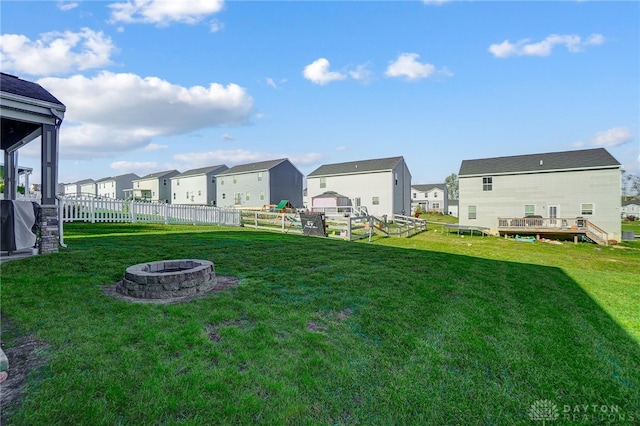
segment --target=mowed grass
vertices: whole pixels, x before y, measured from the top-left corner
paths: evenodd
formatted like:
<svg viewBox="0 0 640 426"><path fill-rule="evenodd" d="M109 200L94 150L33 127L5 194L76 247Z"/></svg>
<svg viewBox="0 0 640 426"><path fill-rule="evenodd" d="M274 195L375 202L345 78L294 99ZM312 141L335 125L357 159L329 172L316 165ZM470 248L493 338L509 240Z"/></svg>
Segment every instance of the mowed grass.
<svg viewBox="0 0 640 426"><path fill-rule="evenodd" d="M530 417L530 406L541 400L553 401L559 411L555 424L576 423L564 413L564 406L597 405L599 410L586 413L592 423L634 424L640 417L640 251L581 244L522 243L499 238L444 235L438 227L410 239L385 238L361 243L233 228L118 224L65 224L66 248L59 253L2 264L2 315L24 333L33 333L48 345L45 367L32 373L21 404L2 414L8 424L150 424L433 425L529 425L543 419ZM215 262L217 274L241 277L239 286L186 303L165 305L128 303L105 295L103 289L121 278L126 267L141 262L181 258L207 259ZM617 410L614 418L601 415L602 406Z"/></svg>

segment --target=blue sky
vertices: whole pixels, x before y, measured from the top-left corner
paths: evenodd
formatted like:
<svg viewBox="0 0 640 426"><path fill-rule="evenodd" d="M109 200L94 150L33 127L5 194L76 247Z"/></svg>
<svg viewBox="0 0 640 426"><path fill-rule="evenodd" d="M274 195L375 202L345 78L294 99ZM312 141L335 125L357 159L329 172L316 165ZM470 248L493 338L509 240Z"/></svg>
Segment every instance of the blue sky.
<svg viewBox="0 0 640 426"><path fill-rule="evenodd" d="M393 2L233 1L1 1L1 71L40 83L68 107L60 134L60 182L102 178L132 172L141 175L169 169L185 170L220 164L232 165L287 157L306 175L323 164L404 155L415 184L443 182L449 174L458 172L461 160L598 147L606 147L630 173L640 173L640 2L541 1L535 2L403 1ZM35 168L32 181L39 182L39 153L35 141L20 150L19 164Z"/></svg>

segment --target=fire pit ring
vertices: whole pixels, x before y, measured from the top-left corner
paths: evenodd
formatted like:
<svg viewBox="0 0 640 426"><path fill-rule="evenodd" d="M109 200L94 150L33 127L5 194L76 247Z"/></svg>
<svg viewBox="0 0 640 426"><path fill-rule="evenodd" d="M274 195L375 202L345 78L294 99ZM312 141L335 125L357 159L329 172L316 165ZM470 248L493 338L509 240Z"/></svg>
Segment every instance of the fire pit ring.
<svg viewBox="0 0 640 426"><path fill-rule="evenodd" d="M116 286L116 292L125 296L147 299L161 299L188 296L209 291L217 284L214 265L211 261L191 259L178 259L143 263L131 266L126 269L124 277Z"/></svg>

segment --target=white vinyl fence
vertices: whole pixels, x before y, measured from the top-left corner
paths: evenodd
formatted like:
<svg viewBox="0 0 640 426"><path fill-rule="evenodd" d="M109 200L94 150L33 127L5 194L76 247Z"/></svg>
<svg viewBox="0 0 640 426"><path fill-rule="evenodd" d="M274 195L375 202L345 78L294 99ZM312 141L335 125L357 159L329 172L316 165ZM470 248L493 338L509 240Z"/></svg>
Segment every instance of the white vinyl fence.
<svg viewBox="0 0 640 426"><path fill-rule="evenodd" d="M225 209L209 206L178 205L127 200L91 198L65 197L59 199L60 217L63 222L112 222L186 224L213 224L231 226L240 226L240 211L231 209Z"/></svg>

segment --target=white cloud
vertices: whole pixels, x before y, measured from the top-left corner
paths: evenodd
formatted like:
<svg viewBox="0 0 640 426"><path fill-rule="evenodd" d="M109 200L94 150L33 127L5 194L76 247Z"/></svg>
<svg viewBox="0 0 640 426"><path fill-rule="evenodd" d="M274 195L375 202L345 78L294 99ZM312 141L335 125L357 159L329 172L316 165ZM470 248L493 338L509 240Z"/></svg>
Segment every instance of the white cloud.
<svg viewBox="0 0 640 426"><path fill-rule="evenodd" d="M301 165L314 164L321 160L323 156L317 153L295 154L291 155L281 154L274 154L244 150L245 149L236 149L232 150L217 150L205 152L201 152L183 153L174 155L173 159L179 162L183 168L190 168L205 167L214 164L226 164L230 166L274 159L287 158L295 165Z"/></svg>
<svg viewBox="0 0 640 426"><path fill-rule="evenodd" d="M168 145L162 145L154 143L150 143L142 149L145 151L155 151L164 150L168 149Z"/></svg>
<svg viewBox="0 0 640 426"><path fill-rule="evenodd" d="M508 40L503 41L502 43L489 45L488 51L498 58L505 58L513 56L549 56L556 45L563 45L572 53L583 51L586 46L595 46L603 44L605 40L603 34L592 34L584 40L579 36L575 35L565 35L551 34L542 41L534 43L529 39L522 39L513 44Z"/></svg>
<svg viewBox="0 0 640 426"><path fill-rule="evenodd" d="M453 0L423 0L423 3L427 5L441 5L449 2Z"/></svg>
<svg viewBox="0 0 640 426"><path fill-rule="evenodd" d="M209 26L210 32L215 33L220 31L224 29L224 24L218 21L218 20L214 20L210 22Z"/></svg>
<svg viewBox="0 0 640 426"><path fill-rule="evenodd" d="M226 133L222 135L222 139L225 141L234 141L236 140L235 137L234 137L228 133Z"/></svg>
<svg viewBox="0 0 640 426"><path fill-rule="evenodd" d="M253 108L253 101L244 88L234 84L223 85L213 82L207 87L200 86L186 87L173 84L156 77L143 78L134 74L116 74L105 71L92 78L77 75L69 78L45 78L37 81L67 106L65 121L61 128L60 157L106 157L149 146L153 137L168 135L186 134L196 130L224 125L246 125Z"/></svg>
<svg viewBox="0 0 640 426"><path fill-rule="evenodd" d="M101 32L97 32L84 27L80 32L51 32L41 34L40 39L33 41L24 35L10 34L0 35L0 49L3 71L32 75L51 75L64 74L81 70L104 67L112 63L111 56L117 50L111 39Z"/></svg>
<svg viewBox="0 0 640 426"><path fill-rule="evenodd" d="M266 80L267 85L268 85L274 88L277 88L277 84L275 82L272 78L268 77Z"/></svg>
<svg viewBox="0 0 640 426"><path fill-rule="evenodd" d="M359 81L368 82L372 80L373 74L368 68L368 64L362 64L357 66L354 70L348 71L349 76L354 79Z"/></svg>
<svg viewBox="0 0 640 426"><path fill-rule="evenodd" d="M628 143L634 140L634 136L628 127L615 127L597 133L587 141L578 141L571 143L575 147L593 146L608 147L617 147Z"/></svg>
<svg viewBox="0 0 640 426"><path fill-rule="evenodd" d="M395 61L390 62L385 74L389 77L403 77L409 80L416 80L433 76L448 77L454 75L446 69L437 70L435 66L431 64L418 62L419 55L416 53L401 53Z"/></svg>
<svg viewBox="0 0 640 426"><path fill-rule="evenodd" d="M320 58L305 67L303 73L304 77L315 84L324 85L330 82L347 79L345 75L338 72L329 71L330 63L326 58Z"/></svg>
<svg viewBox="0 0 640 426"><path fill-rule="evenodd" d="M111 22L138 23L148 23L163 26L173 22L188 24L195 24L201 21L204 17L221 11L224 5L224 0L183 0L177 1L155 0L135 0L131 1L113 3L107 6L111 9Z"/></svg>
<svg viewBox="0 0 640 426"><path fill-rule="evenodd" d="M71 10L79 6L79 2L74 2L58 1L57 6L58 10L66 11Z"/></svg>
<svg viewBox="0 0 640 426"><path fill-rule="evenodd" d="M160 165L156 162L147 162L125 161L117 161L110 164L110 168L118 171L122 174L129 173L135 173L141 176L156 172L160 170Z"/></svg>
<svg viewBox="0 0 640 426"><path fill-rule="evenodd" d="M604 147L614 147L618 146L623 145L632 141L634 137L630 130L625 127L615 127L601 132L597 132L591 140L592 145Z"/></svg>
<svg viewBox="0 0 640 426"><path fill-rule="evenodd" d="M344 151L348 149L346 146L339 146L334 149L337 151Z"/></svg>

